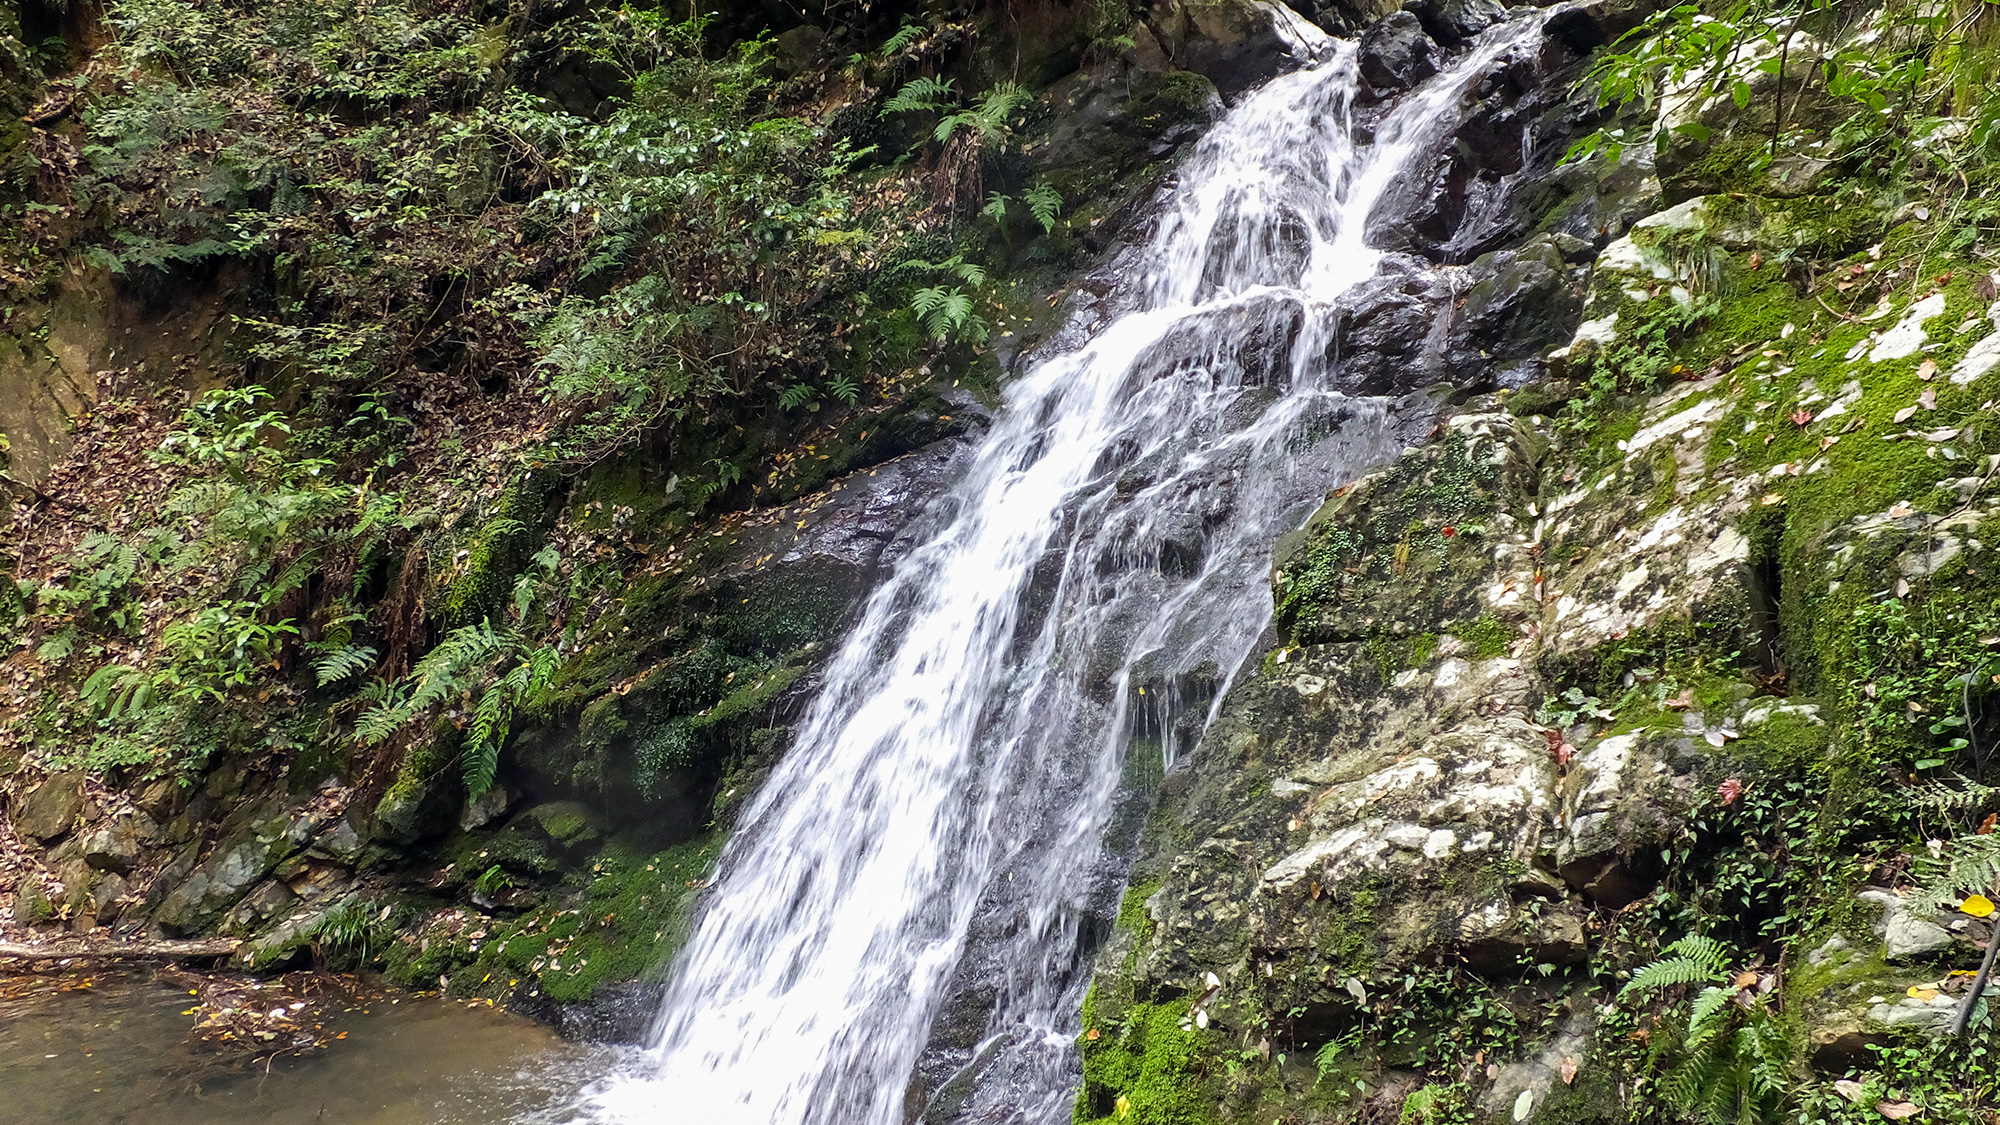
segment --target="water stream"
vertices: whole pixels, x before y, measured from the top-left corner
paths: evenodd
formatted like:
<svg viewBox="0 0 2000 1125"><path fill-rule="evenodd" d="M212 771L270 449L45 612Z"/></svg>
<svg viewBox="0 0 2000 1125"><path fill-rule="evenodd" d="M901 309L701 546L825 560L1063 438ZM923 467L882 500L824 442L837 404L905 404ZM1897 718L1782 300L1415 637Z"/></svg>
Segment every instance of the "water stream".
<svg viewBox="0 0 2000 1125"><path fill-rule="evenodd" d="M730 1125L898 1125L916 1115L1038 1124L1068 1120L1076 1066L1071 1044L1089 951L1084 919L1105 909L1104 831L1126 780L1171 765L1269 624L1269 548L1338 485L1397 452L1387 401L1344 392L1337 339L1342 295L1375 273L1380 255L1363 242L1366 220L1385 188L1456 121L1469 88L1532 22L1497 27L1439 75L1358 130L1355 48L1287 20L1301 67L1243 98L1200 144L1160 201L1151 239L1113 263L1110 295L1080 313L1072 349L1043 356L1014 384L963 478L927 517L932 531L873 595L828 670L793 747L742 819L701 922L674 969L651 1051L595 1094L602 1120ZM944 1055L980 1078L969 1095L925 1109L910 1083L947 997L979 994L985 1031Z"/></svg>

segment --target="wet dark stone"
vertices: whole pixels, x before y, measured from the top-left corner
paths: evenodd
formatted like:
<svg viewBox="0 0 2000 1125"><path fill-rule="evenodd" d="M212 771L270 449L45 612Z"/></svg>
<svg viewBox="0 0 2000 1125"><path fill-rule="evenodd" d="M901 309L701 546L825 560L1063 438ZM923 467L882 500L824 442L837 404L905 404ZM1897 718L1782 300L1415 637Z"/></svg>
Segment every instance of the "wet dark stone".
<svg viewBox="0 0 2000 1125"><path fill-rule="evenodd" d="M1295 65L1289 44L1279 35L1268 11L1245 0L1174 0L1149 18L1149 27L1176 66L1208 77L1224 99L1231 100Z"/></svg>
<svg viewBox="0 0 2000 1125"><path fill-rule="evenodd" d="M1609 172L1598 161L1564 164L1571 143L1607 123L1607 112L1576 85L1589 63L1585 52L1571 45L1593 35L1572 27L1569 39L1550 31L1540 39L1524 42L1495 61L1473 90L1474 104L1452 128L1448 142L1414 165L1387 190L1369 221L1370 244L1413 253L1440 264L1466 264L1491 251L1516 244L1536 231L1568 234L1600 247L1619 235L1658 198L1649 184L1647 154L1634 153Z"/></svg>
<svg viewBox="0 0 2000 1125"><path fill-rule="evenodd" d="M1545 32L1577 54L1584 54L1613 42L1640 25L1660 7L1656 0L1592 0L1586 3L1561 10L1550 16Z"/></svg>
<svg viewBox="0 0 2000 1125"><path fill-rule="evenodd" d="M1360 75L1378 97L1388 92L1405 90L1438 72L1436 47L1415 15L1407 11L1395 13L1371 27L1360 42L1358 63Z"/></svg>
<svg viewBox="0 0 2000 1125"><path fill-rule="evenodd" d="M1542 236L1515 250L1499 250L1482 256L1466 270L1474 283L1457 304L1452 318L1448 362L1453 370L1488 368L1499 386L1518 387L1541 377L1546 366L1540 357L1572 331L1581 313L1588 267L1570 265L1556 236Z"/></svg>
<svg viewBox="0 0 2000 1125"><path fill-rule="evenodd" d="M1506 6L1497 0L1406 0L1404 11L1414 15L1433 39L1446 46L1456 46L1506 18Z"/></svg>
<svg viewBox="0 0 2000 1125"><path fill-rule="evenodd" d="M1394 394L1418 388L1439 376L1443 317L1452 296L1432 273L1406 258L1385 258L1381 273L1342 297L1343 312L1327 360L1333 371L1331 383L1349 394Z"/></svg>

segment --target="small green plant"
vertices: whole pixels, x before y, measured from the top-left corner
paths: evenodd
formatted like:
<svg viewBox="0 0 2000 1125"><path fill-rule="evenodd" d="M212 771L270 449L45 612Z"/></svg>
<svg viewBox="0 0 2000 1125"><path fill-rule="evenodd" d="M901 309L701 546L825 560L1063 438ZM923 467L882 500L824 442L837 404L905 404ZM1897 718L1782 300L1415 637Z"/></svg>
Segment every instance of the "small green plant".
<svg viewBox="0 0 2000 1125"><path fill-rule="evenodd" d="M1560 694L1547 699L1538 710L1535 717L1538 723L1546 727L1567 728L1586 718L1608 721L1615 719L1615 714L1606 708L1602 700L1586 693L1579 687L1572 686Z"/></svg>
<svg viewBox="0 0 2000 1125"><path fill-rule="evenodd" d="M986 284L987 276L984 268L956 254L943 261L935 262L913 259L900 263L899 271L944 278L941 283L920 288L911 297L910 306L926 333L940 343L951 341L970 342L983 337L988 327L975 308L978 290Z"/></svg>
<svg viewBox="0 0 2000 1125"><path fill-rule="evenodd" d="M376 910L371 903L358 899L350 899L327 910L310 929L307 935L319 961L324 962L336 960L363 967L376 960L387 947L394 934L389 909Z"/></svg>
<svg viewBox="0 0 2000 1125"><path fill-rule="evenodd" d="M469 795L476 799L492 787L499 754L506 740L514 714L523 700L548 685L560 664L560 656L553 647L532 645L512 629L495 629L489 620L453 631L421 659L406 679L381 686L373 705L356 721L355 735L364 745L380 743L394 736L417 719L456 701L466 732L462 748L461 768ZM470 715L462 714L470 702Z"/></svg>
<svg viewBox="0 0 2000 1125"><path fill-rule="evenodd" d="M1619 995L1622 1001L1635 994L1681 992L1694 985L1703 985L1691 1002L1684 1036L1662 1036L1654 1055L1673 1059L1660 1087L1678 1109L1719 1125L1755 1125L1772 1120L1793 1085L1790 1070L1793 1050L1767 995L1757 987L1760 974L1744 974L1750 979L1739 985L1731 975L1732 953L1722 943L1701 935L1687 935L1663 949L1659 958L1636 971Z"/></svg>
<svg viewBox="0 0 2000 1125"><path fill-rule="evenodd" d="M1414 1090L1405 1098L1397 1120L1397 1125L1471 1125L1479 1119L1472 1106L1469 1089L1462 1083L1427 1085Z"/></svg>

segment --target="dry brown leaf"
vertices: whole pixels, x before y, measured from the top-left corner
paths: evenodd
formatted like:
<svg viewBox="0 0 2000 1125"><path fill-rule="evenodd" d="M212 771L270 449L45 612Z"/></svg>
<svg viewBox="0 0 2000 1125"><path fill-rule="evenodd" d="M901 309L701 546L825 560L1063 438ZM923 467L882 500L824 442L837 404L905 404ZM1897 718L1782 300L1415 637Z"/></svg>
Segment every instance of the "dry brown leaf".
<svg viewBox="0 0 2000 1125"><path fill-rule="evenodd" d="M1865 1095L1865 1088L1862 1083L1849 1079L1841 1079L1834 1082L1833 1087L1836 1092L1852 1103L1858 1104Z"/></svg>
<svg viewBox="0 0 2000 1125"><path fill-rule="evenodd" d="M1566 1057L1562 1059L1560 1066L1560 1072L1562 1080L1566 1085L1572 1084L1579 1068L1578 1061L1573 1057Z"/></svg>
<svg viewBox="0 0 2000 1125"><path fill-rule="evenodd" d="M1919 366L1916 372L1918 379L1926 381L1933 379L1937 371L1937 365L1934 360L1926 358Z"/></svg>
<svg viewBox="0 0 2000 1125"><path fill-rule="evenodd" d="M1893 1120L1899 1120L1913 1116L1921 1111L1919 1107L1913 1103L1904 1101L1892 1102L1879 1102L1875 1107L1876 1111L1884 1117Z"/></svg>

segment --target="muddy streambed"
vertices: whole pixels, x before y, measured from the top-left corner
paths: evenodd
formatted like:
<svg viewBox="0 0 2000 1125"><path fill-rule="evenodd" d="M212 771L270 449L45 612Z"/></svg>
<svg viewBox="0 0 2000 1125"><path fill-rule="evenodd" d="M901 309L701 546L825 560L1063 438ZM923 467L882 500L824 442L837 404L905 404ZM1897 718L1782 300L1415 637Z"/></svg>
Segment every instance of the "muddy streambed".
<svg viewBox="0 0 2000 1125"><path fill-rule="evenodd" d="M564 1042L542 1026L489 1006L370 990L362 986L226 982L139 971L104 975L0 977L0 1125L52 1125L73 1122L131 1125L263 1125L280 1121L322 1125L553 1125L573 1119L578 1094L590 1081L616 1067L621 1051Z"/></svg>

